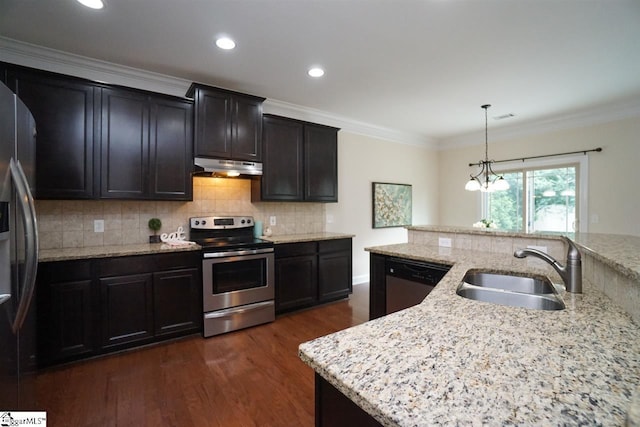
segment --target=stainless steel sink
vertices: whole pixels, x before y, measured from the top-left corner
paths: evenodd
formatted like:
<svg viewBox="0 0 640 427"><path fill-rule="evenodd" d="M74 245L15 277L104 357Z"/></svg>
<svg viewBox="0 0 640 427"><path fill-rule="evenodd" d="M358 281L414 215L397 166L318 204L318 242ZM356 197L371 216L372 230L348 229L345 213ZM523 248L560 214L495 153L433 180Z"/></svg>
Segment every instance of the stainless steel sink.
<svg viewBox="0 0 640 427"><path fill-rule="evenodd" d="M470 270L464 276L463 281L469 284L485 288L490 288L499 289L530 294L545 294L556 293L555 287L546 277L540 276L522 276L507 274L492 273L474 270Z"/></svg>
<svg viewBox="0 0 640 427"><path fill-rule="evenodd" d="M546 277L538 276L525 276L514 274L500 274L474 270L470 270L465 275L456 292L459 296L475 300L503 305L543 310L561 310L566 308L554 285Z"/></svg>

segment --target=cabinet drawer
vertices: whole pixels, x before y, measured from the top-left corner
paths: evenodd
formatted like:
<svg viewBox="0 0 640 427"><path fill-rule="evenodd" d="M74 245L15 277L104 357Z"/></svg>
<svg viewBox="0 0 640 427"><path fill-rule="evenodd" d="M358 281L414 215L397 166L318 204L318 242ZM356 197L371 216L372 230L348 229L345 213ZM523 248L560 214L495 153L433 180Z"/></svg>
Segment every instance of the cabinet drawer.
<svg viewBox="0 0 640 427"><path fill-rule="evenodd" d="M76 261L63 261L39 263L37 275L39 280L41 277L43 281L48 283L53 282L61 282L87 280L91 278L91 260L78 260Z"/></svg>
<svg viewBox="0 0 640 427"><path fill-rule="evenodd" d="M351 238L346 239L324 240L319 242L319 252L322 253L330 252L347 251L351 251Z"/></svg>
<svg viewBox="0 0 640 427"><path fill-rule="evenodd" d="M295 256L313 254L317 253L317 242L303 242L299 243L293 243L279 244L275 245L275 257L279 258Z"/></svg>
<svg viewBox="0 0 640 427"><path fill-rule="evenodd" d="M200 251L193 251L191 252L185 252L166 254L159 254L132 256L128 256L100 259L97 264L97 275L100 277L116 276L126 274L152 273L165 270L198 267L200 263Z"/></svg>

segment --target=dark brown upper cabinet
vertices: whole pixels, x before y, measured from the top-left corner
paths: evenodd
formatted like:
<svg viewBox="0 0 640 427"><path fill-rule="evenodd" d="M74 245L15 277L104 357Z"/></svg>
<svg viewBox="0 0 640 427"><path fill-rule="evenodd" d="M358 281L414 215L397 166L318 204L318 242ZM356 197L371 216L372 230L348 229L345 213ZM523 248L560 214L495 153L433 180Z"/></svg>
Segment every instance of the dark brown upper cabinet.
<svg viewBox="0 0 640 427"><path fill-rule="evenodd" d="M189 89L186 96L194 99L195 105L195 156L238 160L257 161L262 161L261 143L262 135L262 104L265 98L258 97L194 83Z"/></svg>
<svg viewBox="0 0 640 427"><path fill-rule="evenodd" d="M153 96L137 91L120 88L104 88L102 92L102 114L101 157L102 161L101 190L101 198L172 200L190 200L192 196L192 103L187 100L176 99L171 97Z"/></svg>
<svg viewBox="0 0 640 427"><path fill-rule="evenodd" d="M338 202L337 145L337 133L340 129L266 114L263 117L263 174L261 179L252 181L252 201L287 201Z"/></svg>
<svg viewBox="0 0 640 427"><path fill-rule="evenodd" d="M0 62L0 70L6 69L7 84L25 103L36 120L36 199L90 199L107 198L151 200L192 200L193 138L193 104L191 100L127 88L108 85L68 76Z"/></svg>
<svg viewBox="0 0 640 427"><path fill-rule="evenodd" d="M284 118L265 115L263 119L263 174L261 180L251 183L256 187L258 199L261 188L262 200L297 201L301 201L303 197L304 129L303 123Z"/></svg>
<svg viewBox="0 0 640 427"><path fill-rule="evenodd" d="M338 129L330 127L306 123L304 127L304 201L327 202L338 202L338 190L337 186L338 182L337 159L337 135Z"/></svg>
<svg viewBox="0 0 640 427"><path fill-rule="evenodd" d="M101 186L101 198L123 198L140 199L144 198L147 188L149 145L149 111L146 96L133 92L121 89L104 89L102 93L102 120L101 155L102 163Z"/></svg>
<svg viewBox="0 0 640 427"><path fill-rule="evenodd" d="M28 107L35 119L37 131L36 144L36 199L90 199L95 197L94 178L94 162L100 160L94 158L94 141L99 138L95 129L99 129L100 106L99 101L100 89L88 81L71 77L20 67L7 66L7 84Z"/></svg>

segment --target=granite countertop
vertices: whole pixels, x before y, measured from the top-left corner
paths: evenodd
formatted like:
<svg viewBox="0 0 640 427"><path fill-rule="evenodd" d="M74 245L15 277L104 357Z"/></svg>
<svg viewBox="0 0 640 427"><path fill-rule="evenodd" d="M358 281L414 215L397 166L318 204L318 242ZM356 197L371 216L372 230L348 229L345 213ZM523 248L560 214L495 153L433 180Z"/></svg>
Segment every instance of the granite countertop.
<svg viewBox="0 0 640 427"><path fill-rule="evenodd" d="M614 268L633 280L640 281L640 236L593 233L551 233L547 232L533 233L525 233L494 229L453 226L427 225L405 227L407 230L445 233L459 233L479 235L489 235L505 237L554 239L560 240L565 235L596 258Z"/></svg>
<svg viewBox="0 0 640 427"><path fill-rule="evenodd" d="M560 311L543 311L503 306L465 299L456 295L455 291L465 272L471 268L490 268L497 271L532 271L526 261L502 254L411 244L399 244L366 249L373 253L452 264L452 269L420 305L299 345L300 358L339 390L385 426L416 426L446 424L475 425L622 425L632 393L640 384L640 329L625 312L599 291L586 287L584 294L562 293L567 309ZM536 267L535 272L543 272L559 284L559 277L548 267Z"/></svg>
<svg viewBox="0 0 640 427"><path fill-rule="evenodd" d="M155 244L138 244L124 245L98 246L78 248L48 249L39 251L39 262L45 262L64 261L81 259L100 258L137 255L190 251L196 251L201 249L200 245L172 246L161 243Z"/></svg>
<svg viewBox="0 0 640 427"><path fill-rule="evenodd" d="M319 233L298 234L284 235L280 235L265 237L267 236L261 236L262 239L270 241L275 244L292 243L304 242L313 241L328 240L350 238L356 237L355 235L349 234L326 232L321 232Z"/></svg>
<svg viewBox="0 0 640 427"><path fill-rule="evenodd" d="M112 257L176 252L201 250L201 246L196 244L185 246L172 246L165 244L159 243L157 244L139 244L85 247L81 248L48 249L39 251L39 262L65 261L69 260ZM263 239L271 241L275 244L300 242L350 238L355 236L350 234L322 232L323 233L316 233L272 236L268 237L262 236Z"/></svg>

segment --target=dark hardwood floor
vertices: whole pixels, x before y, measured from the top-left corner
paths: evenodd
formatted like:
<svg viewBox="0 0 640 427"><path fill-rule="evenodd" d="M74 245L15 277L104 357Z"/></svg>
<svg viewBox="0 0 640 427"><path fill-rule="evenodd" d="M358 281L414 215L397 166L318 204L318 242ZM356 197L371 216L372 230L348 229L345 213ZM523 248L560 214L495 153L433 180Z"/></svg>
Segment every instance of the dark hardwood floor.
<svg viewBox="0 0 640 427"><path fill-rule="evenodd" d="M277 317L275 322L206 339L199 336L53 369L39 374L36 382L39 406L48 413L48 426L68 426L309 426L314 426L314 372L297 357L297 346L305 341L368 321L368 284L354 285L354 292L349 299Z"/></svg>

